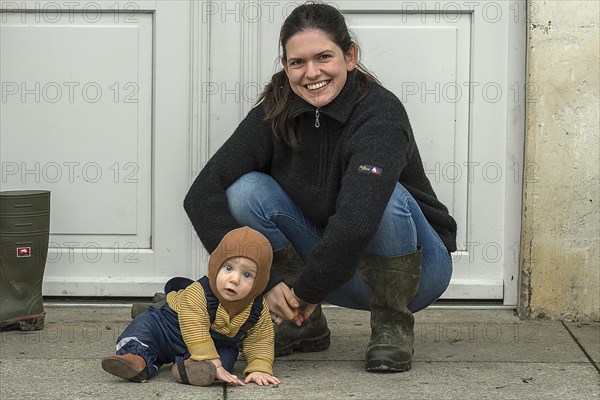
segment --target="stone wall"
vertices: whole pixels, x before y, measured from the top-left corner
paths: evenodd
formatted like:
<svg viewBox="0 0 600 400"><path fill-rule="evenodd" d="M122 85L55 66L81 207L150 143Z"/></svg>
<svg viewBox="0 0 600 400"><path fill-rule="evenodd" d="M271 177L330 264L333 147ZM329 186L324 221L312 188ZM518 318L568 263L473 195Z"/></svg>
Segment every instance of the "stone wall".
<svg viewBox="0 0 600 400"><path fill-rule="evenodd" d="M600 248L599 157L600 35L599 26L600 2L593 0L533 0L529 2L527 60L525 162L519 314L524 318L534 318L596 320L600 319Z"/></svg>

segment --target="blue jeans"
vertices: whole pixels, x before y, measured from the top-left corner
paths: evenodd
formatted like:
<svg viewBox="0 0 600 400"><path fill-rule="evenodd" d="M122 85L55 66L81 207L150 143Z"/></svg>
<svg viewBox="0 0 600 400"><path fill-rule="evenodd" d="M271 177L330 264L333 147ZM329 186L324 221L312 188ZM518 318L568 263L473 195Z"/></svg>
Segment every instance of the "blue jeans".
<svg viewBox="0 0 600 400"><path fill-rule="evenodd" d="M413 312L422 310L439 298L447 288L452 274L452 258L438 235L427 221L416 201L404 187L398 183L389 201L377 231L367 248L367 253L384 256L396 256L414 252L419 244L423 249L422 272L420 286L415 297L407 307ZM249 226L263 233L269 240L274 250L279 250L291 242L304 262L309 258L312 248L323 238L323 229L308 220L273 178L268 175L257 172L251 172L241 177L227 189L228 204L232 215L239 224ZM328 294L326 302L351 309L370 310L370 301L373 291L356 270L350 281Z"/></svg>

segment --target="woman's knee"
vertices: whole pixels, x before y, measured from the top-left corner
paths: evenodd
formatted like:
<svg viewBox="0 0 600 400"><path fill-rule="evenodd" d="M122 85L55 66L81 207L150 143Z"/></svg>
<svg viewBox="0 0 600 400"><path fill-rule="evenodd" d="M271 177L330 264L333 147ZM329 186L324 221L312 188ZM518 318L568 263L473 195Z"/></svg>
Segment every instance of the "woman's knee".
<svg viewBox="0 0 600 400"><path fill-rule="evenodd" d="M259 201L258 196L265 192L273 179L268 175L254 171L243 175L239 178L227 188L226 192L229 208L232 215L236 218L244 214L250 209Z"/></svg>
<svg viewBox="0 0 600 400"><path fill-rule="evenodd" d="M226 190L226 194L228 198L234 198L247 195L254 193L257 186L265 184L268 180L272 179L270 176L259 172L253 171L243 175L231 184Z"/></svg>

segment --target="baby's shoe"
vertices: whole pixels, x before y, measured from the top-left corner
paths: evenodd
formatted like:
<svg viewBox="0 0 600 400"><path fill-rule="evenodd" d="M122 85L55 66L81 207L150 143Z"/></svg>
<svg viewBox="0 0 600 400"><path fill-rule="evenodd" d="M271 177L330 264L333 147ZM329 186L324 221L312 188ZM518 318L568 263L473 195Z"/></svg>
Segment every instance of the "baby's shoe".
<svg viewBox="0 0 600 400"><path fill-rule="evenodd" d="M216 367L212 362L207 360L203 361L196 361L189 359L174 363L170 373L177 382L197 386L209 386L214 382L216 375Z"/></svg>
<svg viewBox="0 0 600 400"><path fill-rule="evenodd" d="M111 374L128 380L134 382L145 382L147 377L146 361L140 356L132 354L126 354L124 355L113 355L107 356L102 359L102 368L107 372Z"/></svg>

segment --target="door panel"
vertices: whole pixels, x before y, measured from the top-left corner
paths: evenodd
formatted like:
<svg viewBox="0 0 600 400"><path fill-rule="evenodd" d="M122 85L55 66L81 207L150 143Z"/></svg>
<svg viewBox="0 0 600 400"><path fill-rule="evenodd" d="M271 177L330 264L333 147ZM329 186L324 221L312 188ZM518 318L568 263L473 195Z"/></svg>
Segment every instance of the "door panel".
<svg viewBox="0 0 600 400"><path fill-rule="evenodd" d="M403 101L409 114L427 174L439 197L448 207L458 223L457 252L453 254L454 270L452 281L443 299L504 299L506 304L516 304L516 285L520 215L520 186L523 98L515 95L524 82L524 0L511 3L486 1L476 2L427 1L421 2L393 1L338 1L333 4L345 15L349 26L362 49L361 59L378 78ZM221 32L239 32L225 39L219 34L219 44L210 47L216 61L228 55L234 70L233 74L216 72L219 82L230 78L229 88L236 81L242 89L258 82L261 88L280 67L276 45L281 24L297 3L285 2L260 2L262 17L255 21L243 17L244 2L238 2L239 18L234 22L230 14L215 9L211 19L223 23L217 29ZM226 115L243 116L256 98L242 96L237 101L231 97L214 99L214 118L222 122ZM228 120L211 134L210 154L214 153L240 120ZM229 49L246 48L250 40L250 47L259 50L258 60L244 57L243 51L231 53ZM243 73L247 65L256 75Z"/></svg>
<svg viewBox="0 0 600 400"><path fill-rule="evenodd" d="M106 248L117 242L130 241L142 248L150 248L151 232L151 201L152 47L152 13L137 14L138 23L125 25L114 22L116 14L106 17L103 25L92 25L85 21L82 14L75 14L70 25L41 22L35 25L23 24L18 15L11 15L2 26L1 41L2 53L1 70L4 89L3 116L1 123L2 139L3 187L21 187L37 185L53 191L51 228L53 245L79 241L78 249L88 242ZM51 21L61 18L55 13L44 16ZM86 237L85 243L79 240L82 234Z"/></svg>
<svg viewBox="0 0 600 400"><path fill-rule="evenodd" d="M2 2L0 33L0 78L2 85L0 156L2 168L2 190L37 188L51 190L51 226L50 247L44 283L44 295L108 296L113 295L149 295L161 289L166 279L176 274L189 274L189 224L181 206L189 181L189 72L189 43L188 4L163 5L152 2L73 3L40 2L29 3ZM156 36L158 27L166 34Z"/></svg>

